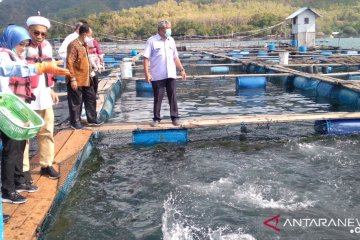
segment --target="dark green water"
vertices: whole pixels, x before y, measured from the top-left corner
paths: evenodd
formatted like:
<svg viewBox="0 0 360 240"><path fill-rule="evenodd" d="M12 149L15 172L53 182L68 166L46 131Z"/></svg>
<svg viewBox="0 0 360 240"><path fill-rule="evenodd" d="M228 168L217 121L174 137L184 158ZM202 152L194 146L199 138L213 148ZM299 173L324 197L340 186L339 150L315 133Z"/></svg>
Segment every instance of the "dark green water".
<svg viewBox="0 0 360 240"><path fill-rule="evenodd" d="M100 136L96 141L96 147L90 159L84 164L77 181L44 239L89 239L188 240L289 239L359 239L360 235L350 231L357 231L357 218L360 218L359 158L360 136L321 136L314 133L313 123L242 126L193 130L189 132L190 142L184 145L162 144L150 147L132 146L130 134L110 134ZM293 92L287 92L280 87L270 84L263 90L235 93L233 81L229 80L208 80L179 82L178 100L181 116L186 118L204 115L268 113L285 113L324 112L334 108L329 103L317 103L316 99ZM134 83L129 83L115 107L113 122L151 121L152 98L136 97ZM316 226L315 221L329 222L331 218L349 221L346 226ZM312 225L292 226L284 223L294 220L314 219ZM278 227L280 231L264 226L263 221L280 214L278 225L272 220L271 225ZM167 102L164 101L163 113L165 120L169 120Z"/></svg>

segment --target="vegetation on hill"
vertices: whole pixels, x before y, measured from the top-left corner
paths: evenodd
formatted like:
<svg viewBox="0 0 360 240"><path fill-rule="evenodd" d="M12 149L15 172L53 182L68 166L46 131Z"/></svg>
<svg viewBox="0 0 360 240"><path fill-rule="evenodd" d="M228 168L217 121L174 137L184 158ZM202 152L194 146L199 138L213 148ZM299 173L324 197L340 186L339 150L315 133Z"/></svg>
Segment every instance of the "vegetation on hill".
<svg viewBox="0 0 360 240"><path fill-rule="evenodd" d="M35 1L15 0L3 0L0 4L0 9L5 11L0 11L0 28L9 23L15 23L24 25L26 18L30 15L35 15L39 9L42 15L57 21L72 25L76 19L85 18L89 21L98 37L113 39L145 39L156 32L156 23L161 19L169 19L173 24L173 35L186 37L203 36L250 36L280 35L287 36L290 32L289 21L285 21L286 17L299 8L306 6L313 8L323 16L317 19L317 31L326 34L339 31L343 36L357 36L360 32L360 2L356 0L272 0L164 0L160 1L152 0L134 0L130 1L120 0L67 0L57 1L39 0ZM53 22L53 27L51 31L51 37L63 37L73 31L67 26ZM284 23L270 29L270 27L282 22Z"/></svg>
<svg viewBox="0 0 360 240"><path fill-rule="evenodd" d="M97 14L92 14L88 18L95 31L111 35L122 38L133 39L142 39L148 37L156 32L156 23L161 19L168 19L172 21L173 25L173 34L179 36L234 36L238 35L245 36L263 36L271 34L287 36L290 32L289 25L291 21L285 21L286 17L301 7L306 6L312 7L323 16L317 19L317 31L326 34L330 34L333 32L340 32L344 35L349 35L353 36L360 33L360 2L352 0L344 0L340 2L329 0L325 1L297 0L292 1L242 0L201 0L185 1L165 0L154 4L150 5L113 12L104 12ZM284 21L286 22L273 28L257 31L277 24Z"/></svg>

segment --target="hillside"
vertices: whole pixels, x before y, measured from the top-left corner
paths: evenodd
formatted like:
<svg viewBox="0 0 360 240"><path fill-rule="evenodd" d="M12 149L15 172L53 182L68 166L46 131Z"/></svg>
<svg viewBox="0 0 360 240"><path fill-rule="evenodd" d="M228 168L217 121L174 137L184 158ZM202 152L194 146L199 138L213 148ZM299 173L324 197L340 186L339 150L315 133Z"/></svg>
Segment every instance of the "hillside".
<svg viewBox="0 0 360 240"><path fill-rule="evenodd" d="M71 25L77 19L83 18L88 19L96 33L104 37L112 39L143 39L156 32L156 21L166 18L174 23L173 33L178 36L190 37L195 36L219 36L236 34L254 36L262 36L271 34L278 35L286 35L288 27L284 25L257 32L250 32L280 23L291 13L304 6L312 7L324 17L317 19L317 31L327 34L334 32L340 32L345 36L357 36L360 32L360 2L356 0L278 0L274 1L268 0L164 0L160 1L152 0L134 0L130 1L120 0L64 0L60 1L54 0L39 0L35 1L23 0L1 0L0 5L0 27L4 27L9 23L24 25L26 18L31 15L35 15L40 9L41 15L57 21ZM63 37L73 30L61 24L53 23L50 37Z"/></svg>
<svg viewBox="0 0 360 240"><path fill-rule="evenodd" d="M40 10L41 15L51 19L63 21L69 23L73 20L81 18L85 18L90 14L112 10L111 11L127 8L145 5L146 4L151 4L158 1L156 0L133 0L129 1L123 0L62 0L38 0L34 1L28 0L2 0L0 3L0 28L2 28L8 24L13 23L21 25L25 24L27 17L38 14Z"/></svg>

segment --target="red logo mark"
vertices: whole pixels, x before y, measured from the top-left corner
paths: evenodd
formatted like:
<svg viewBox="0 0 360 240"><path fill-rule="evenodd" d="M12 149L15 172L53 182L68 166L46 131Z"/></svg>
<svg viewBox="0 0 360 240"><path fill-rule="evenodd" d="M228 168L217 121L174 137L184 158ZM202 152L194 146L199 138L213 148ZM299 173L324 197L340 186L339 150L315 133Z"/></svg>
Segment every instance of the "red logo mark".
<svg viewBox="0 0 360 240"><path fill-rule="evenodd" d="M273 217L272 217L263 222L263 224L277 231L280 231L279 227L278 229L277 226L279 222L280 215L278 215ZM274 219L276 224L274 225L270 224L273 220L274 222Z"/></svg>

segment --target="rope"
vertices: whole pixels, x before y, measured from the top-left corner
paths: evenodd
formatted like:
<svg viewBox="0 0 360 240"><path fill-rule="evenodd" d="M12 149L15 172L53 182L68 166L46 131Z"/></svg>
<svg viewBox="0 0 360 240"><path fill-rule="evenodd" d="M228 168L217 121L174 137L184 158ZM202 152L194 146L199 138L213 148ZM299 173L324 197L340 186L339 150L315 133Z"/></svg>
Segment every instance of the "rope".
<svg viewBox="0 0 360 240"><path fill-rule="evenodd" d="M245 34L246 33L254 33L246 36L242 36L241 38L245 38L250 37L255 35L259 32L266 30L271 29L286 23L286 20L271 26L260 29L237 32L229 34L220 35L204 36L197 35L193 36L188 35L184 35L184 37L191 38L200 38L204 39L219 38L223 38L236 36ZM143 42L147 40L147 39L136 40L132 39L120 38L114 35L104 34L106 33L97 32L98 35L106 37L106 38L115 42L123 42L130 41ZM49 19L49 21L62 25L73 28L73 26L55 20Z"/></svg>

